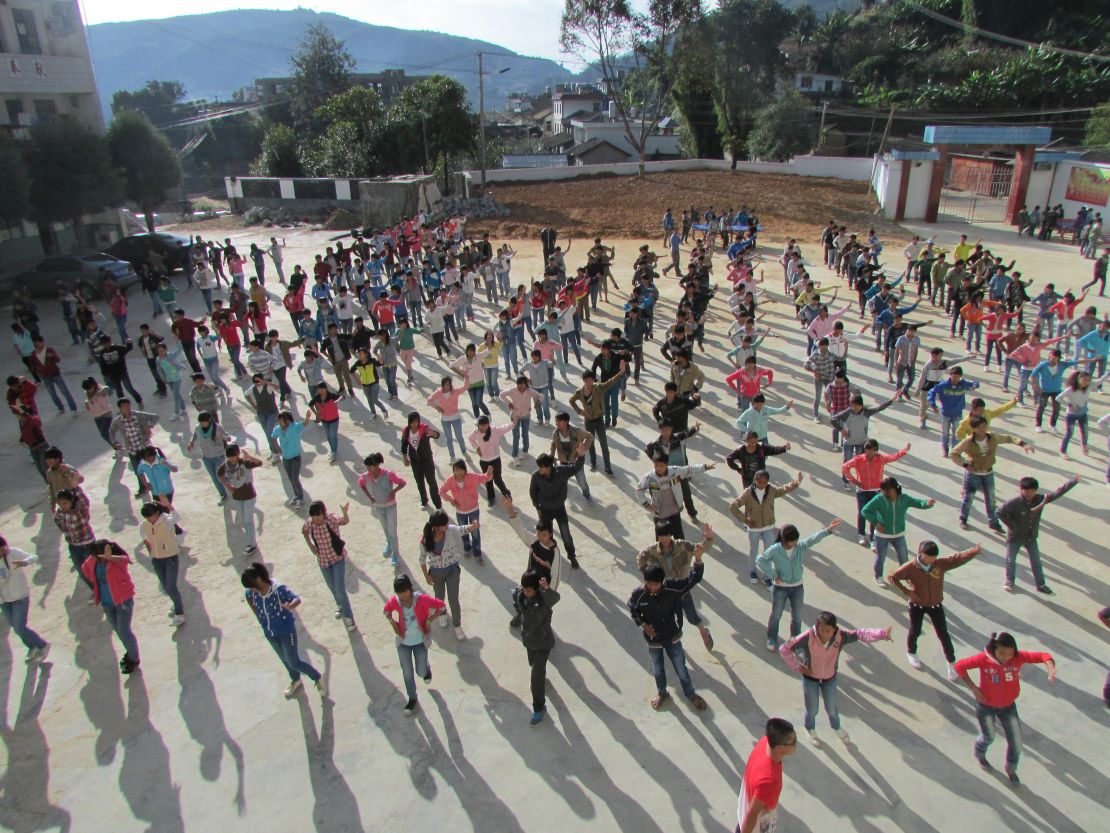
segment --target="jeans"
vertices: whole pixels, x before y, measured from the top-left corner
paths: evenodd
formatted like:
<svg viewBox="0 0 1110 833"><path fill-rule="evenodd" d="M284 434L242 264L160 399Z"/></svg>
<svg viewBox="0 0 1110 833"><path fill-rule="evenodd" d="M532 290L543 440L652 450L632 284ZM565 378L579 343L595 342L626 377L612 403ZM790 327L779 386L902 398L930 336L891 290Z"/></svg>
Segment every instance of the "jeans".
<svg viewBox="0 0 1110 833"><path fill-rule="evenodd" d="M545 709L546 701L546 671L550 649L534 649L528 648L527 653L527 658L531 670L530 683L533 708L533 712L541 712Z"/></svg>
<svg viewBox="0 0 1110 833"><path fill-rule="evenodd" d="M331 454L335 455L338 449L339 429L339 419L331 421L325 421L321 423L325 433L326 438Z"/></svg>
<svg viewBox="0 0 1110 833"><path fill-rule="evenodd" d="M92 547L92 542L85 544L67 544L71 561L77 574L90 589L94 589L92 583L86 578L81 570L81 566L91 553Z"/></svg>
<svg viewBox="0 0 1110 833"><path fill-rule="evenodd" d="M76 412L76 404L61 374L53 376L43 376L42 379L53 402L60 413L64 410L62 400L58 395L60 391L71 411Z"/></svg>
<svg viewBox="0 0 1110 833"><path fill-rule="evenodd" d="M461 575L461 566L457 563L443 570L430 570L434 594L437 599L442 600L446 597L451 614L453 627L457 628L461 626L461 608L459 602L459 587Z"/></svg>
<svg viewBox="0 0 1110 833"><path fill-rule="evenodd" d="M534 390L541 396L541 401L536 403L536 409L537 415L540 421L550 423L551 419L551 409L550 405L552 396L551 386L535 387Z"/></svg>
<svg viewBox="0 0 1110 833"><path fill-rule="evenodd" d="M303 501L304 497L302 486L300 480L300 475L302 459L300 455L282 459L282 465L289 480L294 499Z"/></svg>
<svg viewBox="0 0 1110 833"><path fill-rule="evenodd" d="M240 360L241 349L241 345L227 346L227 351L237 379L247 374L245 369Z"/></svg>
<svg viewBox="0 0 1110 833"><path fill-rule="evenodd" d="M161 587L173 604L173 611L175 615L183 615L183 606L178 584L179 556L175 555L169 557L152 559L152 565Z"/></svg>
<svg viewBox="0 0 1110 833"><path fill-rule="evenodd" d="M775 543L778 531L775 527L767 530L757 531L749 530L747 534L749 543L749 570L750 574L759 575L761 574L756 565L756 559L760 551L761 542L764 551L773 544Z"/></svg>
<svg viewBox="0 0 1110 833"><path fill-rule="evenodd" d="M688 698L692 698L696 693L687 668L684 650L681 641L676 641L662 646L649 645L649 655L651 671L654 676L658 694L666 693L667 681L664 660L664 653L669 658L679 680L684 694Z"/></svg>
<svg viewBox="0 0 1110 833"><path fill-rule="evenodd" d="M463 532L462 539L466 553L480 558L482 556L481 543L481 534L479 529L472 532ZM456 512L456 522L461 527L465 527L474 522L479 521L480 515L479 509L475 508L472 512Z"/></svg>
<svg viewBox="0 0 1110 833"><path fill-rule="evenodd" d="M1003 375L1003 391L1009 391L1009 380L1014 369L1018 370L1020 375L1022 366L1020 362L1008 357L1004 359L1003 366L1004 370Z"/></svg>
<svg viewBox="0 0 1110 833"><path fill-rule="evenodd" d="M47 468L44 455L50 447L46 442L41 445L29 448L29 452L33 463L43 480L46 481L46 474Z"/></svg>
<svg viewBox="0 0 1110 833"><path fill-rule="evenodd" d="M968 470L964 473L963 488L963 495L959 512L960 522L966 523L975 494L977 490L982 490L989 524L993 526L998 524L995 508L994 490L995 482L993 471L985 474L976 474Z"/></svg>
<svg viewBox="0 0 1110 833"><path fill-rule="evenodd" d="M1041 587L1046 585L1038 543L1035 538L1025 541L1018 541L1008 540L1006 546L1005 569L1005 582L1011 585L1015 582L1016 570L1016 556L1023 546L1028 553L1035 586Z"/></svg>
<svg viewBox="0 0 1110 833"><path fill-rule="evenodd" d="M916 377L916 368L913 366L904 366L900 365L896 367L896 386L901 389L904 395L908 397L911 389Z"/></svg>
<svg viewBox="0 0 1110 833"><path fill-rule="evenodd" d="M583 495L588 501L591 497L591 496L584 468L579 468L575 473L575 477Z"/></svg>
<svg viewBox="0 0 1110 833"><path fill-rule="evenodd" d="M398 394L396 381L397 373L397 365L382 366L382 371L385 378L386 386L390 396L395 398Z"/></svg>
<svg viewBox="0 0 1110 833"><path fill-rule="evenodd" d="M362 389L369 409L372 414L376 414L379 409L382 411L383 416L388 416L388 410L379 402L379 385L376 381L374 384L366 385L362 385Z"/></svg>
<svg viewBox="0 0 1110 833"><path fill-rule="evenodd" d="M856 493L857 509L857 531L859 536L862 537L867 533L867 523L862 514L863 507L873 498L880 493L878 490L858 490ZM871 538L874 534L874 526L872 523L871 528Z"/></svg>
<svg viewBox="0 0 1110 833"><path fill-rule="evenodd" d="M982 333L982 323L968 322L966 332L966 339L965 344L968 351L972 351L972 342L974 341L974 348L977 353L981 349Z"/></svg>
<svg viewBox="0 0 1110 833"><path fill-rule="evenodd" d="M777 640L780 620L788 601L791 609L790 636L797 636L801 631L801 616L804 597L804 585L791 586L789 587L776 584L772 586L772 607L767 629L767 640Z"/></svg>
<svg viewBox="0 0 1110 833"><path fill-rule="evenodd" d="M398 531L398 518L397 505L393 503L384 505L376 504L371 507L373 513L381 525L387 544L387 550L392 557L399 558L400 554Z"/></svg>
<svg viewBox="0 0 1110 833"><path fill-rule="evenodd" d="M521 417L513 427L512 432L512 458L518 457L518 448L521 437L523 438L523 453L527 455L529 448L529 439L530 417Z"/></svg>
<svg viewBox="0 0 1110 833"><path fill-rule="evenodd" d="M175 407L175 413L181 414L185 413L186 408L184 400L181 393L181 379L175 380L167 380L167 384L173 395Z"/></svg>
<svg viewBox="0 0 1110 833"><path fill-rule="evenodd" d="M490 411L483 401L485 388L484 384L469 386L468 391L471 401L473 413L476 420L483 412L486 416L490 416Z"/></svg>
<svg viewBox="0 0 1110 833"><path fill-rule="evenodd" d="M1019 403L1024 403L1024 398L1032 373L1032 368L1021 367L1019 373L1019 387L1017 393Z"/></svg>
<svg viewBox="0 0 1110 833"><path fill-rule="evenodd" d="M417 697L415 678L418 675L423 678L427 676L430 671L426 644L422 642L416 645L408 645L398 642L397 651L405 686L407 696L410 701L415 701Z"/></svg>
<svg viewBox="0 0 1110 833"><path fill-rule="evenodd" d="M213 290L210 288L201 288L201 293L208 313L211 314L213 310L212 300Z"/></svg>
<svg viewBox="0 0 1110 833"><path fill-rule="evenodd" d="M253 547L257 544L254 518L255 498L243 500L235 499L233 503L236 515L235 523L242 528L247 539L248 546Z"/></svg>
<svg viewBox="0 0 1110 833"><path fill-rule="evenodd" d="M457 439L459 451L461 455L466 449L461 428L462 422L462 417L458 414L450 418L442 418L441 423L442 433L447 443L452 463L456 458L455 446L452 436L452 432Z"/></svg>
<svg viewBox="0 0 1110 833"><path fill-rule="evenodd" d="M155 317L163 313L164 309L157 291L151 291L147 293L151 300L152 306L152 311L151 316Z"/></svg>
<svg viewBox="0 0 1110 833"><path fill-rule="evenodd" d="M619 400L621 392L621 384L615 384L606 391L603 398L603 420L615 426L617 418L619 414Z"/></svg>
<svg viewBox="0 0 1110 833"><path fill-rule="evenodd" d="M1052 410L1050 418L1050 426L1055 428L1060 414L1060 405L1057 399L1058 392L1042 392L1038 395L1038 403L1035 415L1035 423L1037 427L1042 426L1043 420L1043 416L1049 401L1052 403Z"/></svg>
<svg viewBox="0 0 1110 833"><path fill-rule="evenodd" d="M686 592L682 597L681 602L681 613L690 624L696 627L701 627L702 619L698 613L692 597L692 587L691 590Z"/></svg>
<svg viewBox="0 0 1110 833"><path fill-rule="evenodd" d="M13 631L28 649L39 649L45 647L46 641L27 625L29 604L29 597L24 597L13 601L0 603L0 608Z"/></svg>
<svg viewBox="0 0 1110 833"><path fill-rule="evenodd" d="M595 439L601 446L603 465L606 472L611 470L610 458L605 427L603 419L592 419L585 421L585 430L593 434ZM589 452L591 467L596 467L596 460L595 443L591 441Z"/></svg>
<svg viewBox="0 0 1110 833"><path fill-rule="evenodd" d="M300 658L298 650L297 635L295 631L290 633L278 636L265 635L267 640L286 668L292 681L298 681L302 673L314 681L320 680L321 674L311 664Z"/></svg>
<svg viewBox="0 0 1110 833"><path fill-rule="evenodd" d="M912 655L916 655L919 637L922 631L923 620L927 615L930 619L935 632L941 644L945 658L950 663L955 662L955 653L953 644L947 628L945 612L941 604L931 607L923 607L909 603L909 617L910 623L907 635L907 652Z"/></svg>
<svg viewBox="0 0 1110 833"><path fill-rule="evenodd" d="M974 744L975 753L983 756L995 739L995 718L1000 722L1007 742L1006 761L1007 768L1015 769L1021 753L1021 736L1020 721L1015 703L1000 709L976 703L976 716L979 724L980 732Z"/></svg>
<svg viewBox="0 0 1110 833"><path fill-rule="evenodd" d="M492 366L486 366L483 368L485 381L485 386L489 393L491 400L500 396L499 380L498 368L496 364Z"/></svg>
<svg viewBox="0 0 1110 833"><path fill-rule="evenodd" d="M221 379L219 370L220 366L218 357L215 356L202 359L206 374L210 382L230 395L231 391L225 382Z"/></svg>
<svg viewBox="0 0 1110 833"><path fill-rule="evenodd" d="M581 366L582 362L579 347L579 334L572 330L566 333L561 333L560 338L562 346L562 356L563 364L569 364L568 351L568 347L572 349L575 355L576 360Z"/></svg>
<svg viewBox="0 0 1110 833"><path fill-rule="evenodd" d="M874 575L876 579L881 578L888 548L893 548L900 565L905 564L908 559L908 553L905 535L890 538L876 535L873 538L876 550L873 566Z"/></svg>
<svg viewBox="0 0 1110 833"><path fill-rule="evenodd" d="M119 398L123 398L125 395L124 390L125 386L137 404L142 405L142 397L135 389L129 377L129 373L125 369L123 373L119 374L104 374L104 380L107 386L114 390Z"/></svg>
<svg viewBox="0 0 1110 833"><path fill-rule="evenodd" d="M956 430L962 417L958 416L954 417L950 417L941 415L941 440L943 452L947 455L951 448L957 444Z"/></svg>
<svg viewBox="0 0 1110 833"><path fill-rule="evenodd" d="M845 440L842 446L842 461L845 463L854 457L863 453L864 447L864 443L851 443ZM846 477L842 476L842 481L848 482Z"/></svg>
<svg viewBox="0 0 1110 833"><path fill-rule="evenodd" d="M1075 430L1076 426L1078 426L1083 449L1086 450L1088 442L1088 416L1085 412L1084 414L1065 414L1065 433L1061 445L1061 453L1065 453Z"/></svg>
<svg viewBox="0 0 1110 833"><path fill-rule="evenodd" d="M131 627L131 623L134 610L134 599L132 598L119 605L107 604L102 604L102 608L108 621L123 645L126 655L135 662L140 660L137 640Z"/></svg>
<svg viewBox="0 0 1110 833"><path fill-rule="evenodd" d="M820 701L823 697L826 713L828 717L830 728L836 731L840 729L840 717L838 707L838 685L836 675L823 681L803 676L804 714L804 725L807 730L814 730L816 726L816 718Z"/></svg>
<svg viewBox="0 0 1110 833"><path fill-rule="evenodd" d="M277 423L277 413L270 413L268 414L262 414L258 415L258 419L270 448L272 454L280 454L280 447L272 435Z"/></svg>
<svg viewBox="0 0 1110 833"><path fill-rule="evenodd" d="M347 619L353 619L353 614L345 584L345 576L346 558L342 556L339 560L327 566L320 566L320 572L342 616Z"/></svg>
<svg viewBox="0 0 1110 833"><path fill-rule="evenodd" d="M219 494L222 500L227 498L227 492L217 474L218 467L225 461L226 457L203 457L202 462Z"/></svg>

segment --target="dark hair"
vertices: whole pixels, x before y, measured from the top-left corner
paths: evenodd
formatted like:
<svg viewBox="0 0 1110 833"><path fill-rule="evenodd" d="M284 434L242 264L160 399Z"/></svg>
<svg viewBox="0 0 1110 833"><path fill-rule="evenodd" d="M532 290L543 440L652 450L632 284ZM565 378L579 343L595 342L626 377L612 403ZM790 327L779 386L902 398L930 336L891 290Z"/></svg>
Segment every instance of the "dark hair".
<svg viewBox="0 0 1110 833"><path fill-rule="evenodd" d="M326 514L326 507L324 501L317 500L312 502L311 502L308 508L308 514L310 517L324 515Z"/></svg>
<svg viewBox="0 0 1110 833"><path fill-rule="evenodd" d="M555 417L556 422L563 421L570 422L570 417L569 413L565 411L560 411L562 412L557 413Z"/></svg>
<svg viewBox="0 0 1110 833"><path fill-rule="evenodd" d="M970 426L972 429L989 424L985 416L979 415L970 416L969 421Z"/></svg>
<svg viewBox="0 0 1110 833"><path fill-rule="evenodd" d="M937 543L931 540L925 540L919 546L919 553L932 557L935 557L939 555L939 547Z"/></svg>
<svg viewBox="0 0 1110 833"><path fill-rule="evenodd" d="M397 576L396 576L393 582L393 588L395 593L399 593L413 589L411 578L406 574L402 574Z"/></svg>
<svg viewBox="0 0 1110 833"><path fill-rule="evenodd" d="M434 528L437 526L444 526L449 525L450 521L449 517L445 511L438 510L429 516L428 520L424 527L421 541L426 550L430 552L434 551Z"/></svg>
<svg viewBox="0 0 1110 833"><path fill-rule="evenodd" d="M536 458L536 465L540 468L550 468L553 466L555 461L553 456L544 452Z"/></svg>
<svg viewBox="0 0 1110 833"><path fill-rule="evenodd" d="M790 524L786 524L779 529L776 538L776 543L791 543L799 540L800 534L796 526Z"/></svg>
<svg viewBox="0 0 1110 833"><path fill-rule="evenodd" d="M521 576L520 583L522 588L530 588L534 590L538 590L540 585L540 577L537 573L530 571L525 573Z"/></svg>
<svg viewBox="0 0 1110 833"><path fill-rule="evenodd" d="M553 526L551 522L546 520L537 521L535 529L538 533L542 531L550 533L548 534L553 534Z"/></svg>
<svg viewBox="0 0 1110 833"><path fill-rule="evenodd" d="M836 628L838 627L838 621L836 615L828 611L823 611L816 616L816 621L818 624L822 624Z"/></svg>
<svg viewBox="0 0 1110 833"><path fill-rule="evenodd" d="M1007 632L992 632L985 649L988 654L994 657L997 647L1009 648L1016 651L1017 647L1016 641L1012 635Z"/></svg>
<svg viewBox="0 0 1110 833"><path fill-rule="evenodd" d="M678 392L678 386L676 382L671 381L666 382L664 387L665 391L673 391Z"/></svg>
<svg viewBox="0 0 1110 833"><path fill-rule="evenodd" d="M879 447L878 441L870 437L864 444L863 446L865 450L869 448L873 449L877 451Z"/></svg>
<svg viewBox="0 0 1110 833"><path fill-rule="evenodd" d="M369 466L382 465L384 461L384 456L380 453L376 452L370 454L364 458L364 464L369 467Z"/></svg>
<svg viewBox="0 0 1110 833"><path fill-rule="evenodd" d="M895 489L900 496L902 492L902 488L896 478L891 476L889 476L882 479L880 483L880 490L884 491L888 489Z"/></svg>
<svg viewBox="0 0 1110 833"><path fill-rule="evenodd" d="M644 568L642 572L644 580L647 582L661 583L665 580L666 576L664 568L658 565L651 565Z"/></svg>
<svg viewBox="0 0 1110 833"><path fill-rule="evenodd" d="M251 588L255 580L260 579L269 584L269 576L268 571L264 564L256 561L244 569L241 575L241 583L246 588Z"/></svg>
<svg viewBox="0 0 1110 833"><path fill-rule="evenodd" d="M225 449L225 457L229 457L236 456L240 455L241 450L238 444L229 444Z"/></svg>
<svg viewBox="0 0 1110 833"><path fill-rule="evenodd" d="M768 740L768 747L773 748L779 746L788 746L793 745L796 741L796 732L792 723L782 718L770 718L765 725L765 734Z"/></svg>
<svg viewBox="0 0 1110 833"><path fill-rule="evenodd" d="M853 395L850 399L850 404L858 404L862 406L864 403L863 395Z"/></svg>
<svg viewBox="0 0 1110 833"><path fill-rule="evenodd" d="M663 536L673 536L673 532L672 525L669 519L655 521L655 534L656 538Z"/></svg>
<svg viewBox="0 0 1110 833"><path fill-rule="evenodd" d="M1025 476L1020 479L1019 484L1019 489L1030 489L1037 490L1039 487L1039 483L1036 478L1029 476Z"/></svg>
<svg viewBox="0 0 1110 833"><path fill-rule="evenodd" d="M664 451L660 450L655 452L652 456L652 463L658 463L669 464L669 455Z"/></svg>
<svg viewBox="0 0 1110 833"><path fill-rule="evenodd" d="M971 408L973 409L977 407L985 407L986 403L984 399L977 397L971 400Z"/></svg>
<svg viewBox="0 0 1110 833"><path fill-rule="evenodd" d="M44 459L52 459L63 460L63 452L56 447L49 447L44 454Z"/></svg>

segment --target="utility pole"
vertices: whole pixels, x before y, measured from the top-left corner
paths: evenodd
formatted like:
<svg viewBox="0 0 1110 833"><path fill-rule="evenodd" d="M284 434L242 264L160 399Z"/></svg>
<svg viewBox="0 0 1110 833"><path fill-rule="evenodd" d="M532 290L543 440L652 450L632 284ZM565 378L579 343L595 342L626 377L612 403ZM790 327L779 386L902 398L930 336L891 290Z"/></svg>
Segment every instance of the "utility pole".
<svg viewBox="0 0 1110 833"><path fill-rule="evenodd" d="M424 150L424 168L423 172L427 175L430 171L430 163L428 149L428 144L426 118L427 114L422 109L420 113L422 121L423 148Z"/></svg>
<svg viewBox="0 0 1110 833"><path fill-rule="evenodd" d="M874 187L874 175L879 159L882 155L885 143L891 131L895 113L895 105L891 104L889 116L877 150L875 156L875 160L872 167L872 174L867 193L870 194Z"/></svg>
<svg viewBox="0 0 1110 833"><path fill-rule="evenodd" d="M823 145L824 130L828 105L828 99L822 101L822 108L817 143L817 150L820 151Z"/></svg>
<svg viewBox="0 0 1110 833"><path fill-rule="evenodd" d="M483 52L477 51L479 84L479 104L480 160L481 175L480 184L481 192L484 196L486 189L486 136L484 110L484 85Z"/></svg>

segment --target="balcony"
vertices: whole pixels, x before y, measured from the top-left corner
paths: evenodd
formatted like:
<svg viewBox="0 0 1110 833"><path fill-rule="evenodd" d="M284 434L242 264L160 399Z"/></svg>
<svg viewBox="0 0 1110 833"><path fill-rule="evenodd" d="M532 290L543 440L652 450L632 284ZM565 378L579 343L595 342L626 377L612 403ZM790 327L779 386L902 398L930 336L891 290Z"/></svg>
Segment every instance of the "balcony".
<svg viewBox="0 0 1110 833"><path fill-rule="evenodd" d="M96 92L95 83L90 63L87 58L40 55L29 55L18 53L0 53L0 94L48 95Z"/></svg>

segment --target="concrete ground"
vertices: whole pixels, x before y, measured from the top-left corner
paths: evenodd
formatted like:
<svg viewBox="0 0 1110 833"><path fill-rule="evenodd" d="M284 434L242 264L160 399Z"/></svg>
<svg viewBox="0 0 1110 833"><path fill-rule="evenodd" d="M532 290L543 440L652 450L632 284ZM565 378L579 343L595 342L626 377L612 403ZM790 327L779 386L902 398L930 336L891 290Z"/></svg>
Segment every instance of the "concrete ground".
<svg viewBox="0 0 1110 833"><path fill-rule="evenodd" d="M198 459L185 453L186 424L163 421L156 440L180 466L177 501L188 535L182 580L188 623L176 632L166 626L166 603L144 554L131 568L138 589L135 627L142 649L142 672L121 680L118 643L72 573L36 476L8 421L1 456L0 530L10 543L43 556L33 576L31 622L54 646L48 664L26 667L16 638L0 639L0 828L18 831L392 830L428 825L447 830L516 831L731 831L741 768L768 715L801 721L801 684L777 655L763 650L769 594L746 581L746 538L726 508L741 487L722 461L737 443L734 399L723 386L726 319L717 300L701 364L709 376L700 437L688 444L691 460L722 463L694 486L701 515L718 533L696 601L711 624L717 647L708 653L691 628L685 641L691 673L710 710L698 714L679 696L653 714L646 648L624 605L638 580L633 556L652 539L649 521L631 491L649 465L641 447L652 436L649 413L667 370L653 345L641 388L630 386L618 428L611 435L616 477L591 474L592 506L571 485L569 503L583 570L564 572L549 679L549 721L531 731L526 654L508 625L510 592L524 567L534 514L526 499L529 467L505 471L522 513L511 523L502 509L481 509L486 565L465 564L462 588L466 642L434 628L433 684L421 687L421 712L407 719L392 636L380 613L394 574L381 555L382 536L354 485L363 455L379 449L403 476L397 449L402 411L419 408L443 371L424 342L419 377L386 422L370 422L361 403L344 405L340 462L329 467L320 429L306 432L305 483L310 497L351 506L349 587L360 630L349 635L333 617L331 600L300 534L303 512L289 510L279 468L258 472L260 551L278 579L300 593L301 650L328 676L331 700L310 690L289 702L282 698L286 677L242 599L238 574L248 561ZM982 773L970 755L976 727L971 693L945 680L942 657L932 633L922 635L923 673L905 663L905 602L870 582L871 554L854 542L854 496L841 488L828 428L809 421L810 378L797 369L805 345L782 305L770 306L776 335L760 353L776 373L771 403L795 399L798 411L773 422L773 437L794 447L773 465L776 482L805 472L804 487L779 504L779 518L809 533L838 516L847 524L815 550L807 569L805 624L826 608L848 626L895 627L894 642L848 648L840 670L841 712L853 742L845 746L818 720L827 744L818 750L803 740L785 767L781 830L930 833L960 829L1021 832L1102 830L1110 784L1110 734L1101 697L1109 636L1094 616L1109 600L1105 431L1093 427L1090 457L1060 458L1053 434L1034 435L1029 408L1000 417L997 428L1036 441L1036 456L1000 453L998 492L1008 499L1021 475L1036 474L1051 489L1076 472L1084 481L1045 515L1040 540L1054 597L1035 595L1025 563L1013 595L1002 592L1003 546L976 506L969 533L958 530L959 470L940 456L935 424L921 432L914 407L899 403L873 421L873 432L887 450L912 442L911 455L890 467L911 494L937 498L935 509L911 514L910 543L934 537L948 553L982 542L984 555L948 577L947 610L960 657L980 650L992 630L1011 630L1023 648L1052 651L1060 668L1053 686L1040 666L1026 669L1020 705L1024 726L1023 786L1015 791L998 772ZM88 418L55 417L43 392L46 433L86 475L96 530L135 551L139 538L132 476L109 454ZM1090 266L1067 246L1018 240L1009 230L974 229L1028 274L1073 287L1086 280ZM416 540L423 518L412 483L400 496L404 565L415 571ZM863 342L853 348L854 379L873 401L890 394L873 354ZM288 232L287 264L310 262L325 233ZM262 437L237 396L223 421L258 445ZM517 241L516 280L538 271L539 241ZM80 349L63 347L67 379L74 392L87 369ZM617 276L626 291L635 241L617 241ZM998 377L969 366L991 404L1002 401ZM585 331L597 339L618 321L611 303ZM68 341L49 308L44 329L58 346ZM675 282L665 280L661 323L674 311ZM132 375L143 392L153 387L141 360L132 360ZM925 345L951 342L936 325L925 330ZM769 246L768 287L779 290L779 273ZM135 330L149 308L135 297L131 324ZM951 248L961 227L943 226L940 241ZM196 291L183 294L190 314L203 313ZM148 406L168 419L169 404L150 395ZM237 243L265 238L261 231L233 234ZM447 475L447 450L436 448L440 476ZM1093 418L1106 412L1107 396L1095 397ZM572 388L560 381L557 399L565 404ZM1001 767L1002 742L989 755Z"/></svg>

